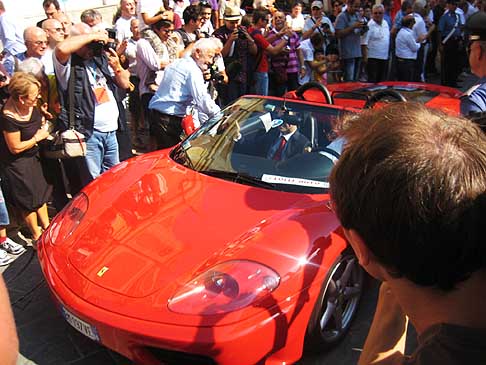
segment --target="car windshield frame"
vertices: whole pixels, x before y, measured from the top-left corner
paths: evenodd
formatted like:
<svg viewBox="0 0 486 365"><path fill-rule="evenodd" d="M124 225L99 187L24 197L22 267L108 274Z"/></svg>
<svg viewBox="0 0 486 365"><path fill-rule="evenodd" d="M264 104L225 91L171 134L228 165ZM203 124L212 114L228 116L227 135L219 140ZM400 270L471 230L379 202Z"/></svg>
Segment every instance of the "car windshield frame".
<svg viewBox="0 0 486 365"><path fill-rule="evenodd" d="M289 99L255 96L245 96L228 105L216 116L209 120L172 150L171 157L174 161L200 173L241 184L267 189L289 192L316 194L327 193L329 187L328 178L331 170L338 158L343 144L336 136L335 129L340 118L345 114L350 112L341 107L310 103ZM275 147L282 137L288 138L284 147ZM276 158L278 148L282 148L281 155Z"/></svg>

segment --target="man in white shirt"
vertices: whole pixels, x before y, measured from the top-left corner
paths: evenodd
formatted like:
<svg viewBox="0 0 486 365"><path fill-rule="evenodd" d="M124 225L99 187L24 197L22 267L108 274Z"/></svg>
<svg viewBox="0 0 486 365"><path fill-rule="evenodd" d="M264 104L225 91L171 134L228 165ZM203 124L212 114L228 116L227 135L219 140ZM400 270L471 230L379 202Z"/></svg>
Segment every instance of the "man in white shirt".
<svg viewBox="0 0 486 365"><path fill-rule="evenodd" d="M373 6L372 11L372 18L368 23L368 30L363 37L362 47L366 47L367 61L367 73L369 82L380 82L385 80L387 75L387 65L389 56L390 36L390 32L388 24L384 19L384 5L378 4Z"/></svg>
<svg viewBox="0 0 486 365"><path fill-rule="evenodd" d="M160 87L150 102L149 107L153 112L151 123L151 129L157 137L158 148L168 148L180 142L182 130L181 125L182 118L186 115L188 108L196 108L199 120L202 124L221 110L209 95L203 74L207 74L217 52L217 45L210 39L204 38L195 42L191 52L191 56L178 59L166 67L162 83L165 87Z"/></svg>
<svg viewBox="0 0 486 365"><path fill-rule="evenodd" d="M151 24L153 24L159 20L163 19L162 14L156 15L158 13L162 10L164 10L163 0L138 0L137 3L136 13L139 20L139 26L141 31L145 30L145 29L150 27Z"/></svg>
<svg viewBox="0 0 486 365"><path fill-rule="evenodd" d="M307 39L311 37L315 33L321 33L326 40L330 36L334 35L335 30L333 25L331 21L323 13L323 3L320 1L313 1L311 5L311 15L305 20L302 32L302 39Z"/></svg>
<svg viewBox="0 0 486 365"><path fill-rule="evenodd" d="M53 52L57 44L63 40L64 40L64 31L61 23L57 20L52 18L53 19L46 19L42 24L42 29L46 32L47 36L48 46L41 60L44 65L45 69L45 75L54 75L53 56Z"/></svg>
<svg viewBox="0 0 486 365"><path fill-rule="evenodd" d="M397 79L400 81L413 81L415 73L415 66L418 52L424 37L423 35L417 39L414 34L412 29L415 22L413 15L407 15L402 20L402 27L398 33L396 40L395 52L397 59Z"/></svg>
<svg viewBox="0 0 486 365"><path fill-rule="evenodd" d="M130 39L132 35L130 28L132 19L135 18L135 0L121 0L120 3L121 14L115 23L114 28L116 31L116 38L119 43L126 39Z"/></svg>

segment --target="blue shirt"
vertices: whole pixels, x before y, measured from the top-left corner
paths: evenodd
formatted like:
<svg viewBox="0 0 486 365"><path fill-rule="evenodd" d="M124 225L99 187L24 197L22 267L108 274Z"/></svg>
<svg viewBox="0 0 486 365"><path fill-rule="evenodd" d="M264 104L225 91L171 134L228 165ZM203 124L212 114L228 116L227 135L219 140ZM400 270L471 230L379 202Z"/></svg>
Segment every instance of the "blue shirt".
<svg viewBox="0 0 486 365"><path fill-rule="evenodd" d="M481 112L486 112L486 77L484 77L479 80L477 84L464 93L461 97L460 102L460 110L462 115L467 117L470 113Z"/></svg>
<svg viewBox="0 0 486 365"><path fill-rule="evenodd" d="M212 117L221 110L212 99L207 90L202 71L192 57L184 57L176 60L166 67L163 78L157 91L149 103L149 108L154 109L162 113L181 117L185 116L189 106L194 106L198 112L199 120L203 122Z"/></svg>
<svg viewBox="0 0 486 365"><path fill-rule="evenodd" d="M444 39L449 34L456 24L457 21L457 26L454 32L450 38L457 38L461 36L461 32L460 27L461 23L458 15L454 12L448 12L443 14L439 20L438 29L441 35L441 38Z"/></svg>
<svg viewBox="0 0 486 365"><path fill-rule="evenodd" d="M342 59L358 58L362 57L361 51L360 34L360 28L355 28L352 32L345 36L339 39L340 55ZM336 21L335 30L342 30L349 27L359 20L356 14L351 15L346 11L344 11L337 16Z"/></svg>

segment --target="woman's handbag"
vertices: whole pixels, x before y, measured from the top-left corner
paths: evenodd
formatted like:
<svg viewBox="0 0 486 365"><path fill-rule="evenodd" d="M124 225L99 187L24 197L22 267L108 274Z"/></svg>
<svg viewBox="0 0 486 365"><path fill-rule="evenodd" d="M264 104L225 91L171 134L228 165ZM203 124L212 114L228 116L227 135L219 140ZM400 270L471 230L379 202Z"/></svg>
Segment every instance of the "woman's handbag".
<svg viewBox="0 0 486 365"><path fill-rule="evenodd" d="M48 142L43 147L43 155L48 158L57 159L61 159L78 157L82 157L86 155L86 140L83 134L75 130L74 125L74 77L73 66L71 66L71 71L69 83L69 129L62 131L57 131L48 138Z"/></svg>

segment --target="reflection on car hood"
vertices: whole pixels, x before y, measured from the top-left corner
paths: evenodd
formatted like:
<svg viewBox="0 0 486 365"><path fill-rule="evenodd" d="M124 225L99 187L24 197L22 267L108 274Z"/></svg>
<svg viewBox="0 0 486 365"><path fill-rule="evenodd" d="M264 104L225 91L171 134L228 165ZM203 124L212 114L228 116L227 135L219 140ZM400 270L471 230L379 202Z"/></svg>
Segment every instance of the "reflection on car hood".
<svg viewBox="0 0 486 365"><path fill-rule="evenodd" d="M238 257L238 253L254 242L251 236L258 235L259 227L280 219L282 215L288 216L303 198L310 199L304 195L271 191L233 183L200 174L176 164L168 158L163 158L130 186L123 185L117 175L125 174L123 170L109 176L104 176L87 189L90 205L88 212L76 234L69 255L69 262L88 280L108 290L130 297L144 297L153 293L161 288L176 287L185 283L196 273L217 262ZM104 274L100 275L102 268L108 268ZM105 200L107 194L110 200Z"/></svg>

